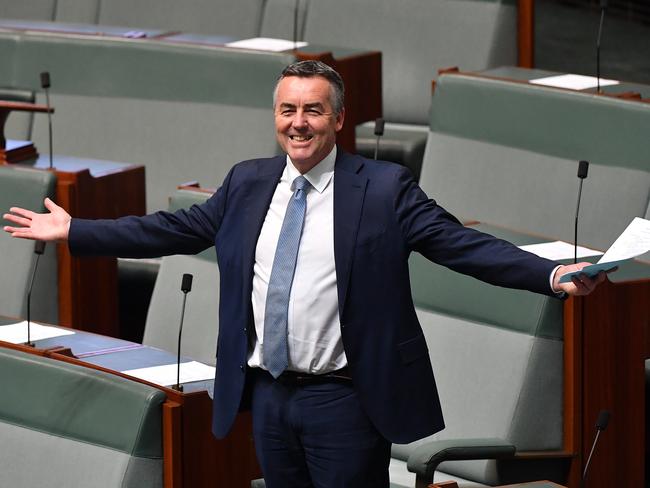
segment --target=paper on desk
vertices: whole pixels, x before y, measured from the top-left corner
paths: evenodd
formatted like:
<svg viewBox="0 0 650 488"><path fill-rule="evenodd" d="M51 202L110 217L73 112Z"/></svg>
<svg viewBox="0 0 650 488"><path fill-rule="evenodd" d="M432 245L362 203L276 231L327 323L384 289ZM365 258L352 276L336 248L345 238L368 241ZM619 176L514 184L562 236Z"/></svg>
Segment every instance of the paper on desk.
<svg viewBox="0 0 650 488"><path fill-rule="evenodd" d="M22 322L5 325L0 325L0 340L16 344L27 343L27 320ZM74 334L74 331L39 324L32 322L30 328L30 339L33 341Z"/></svg>
<svg viewBox="0 0 650 488"><path fill-rule="evenodd" d="M565 74L529 80L529 83L562 88L578 90L582 90L590 88L594 88L598 86L598 79L595 77L571 74ZM620 81L600 78L600 87L615 85L619 84Z"/></svg>
<svg viewBox="0 0 650 488"><path fill-rule="evenodd" d="M649 251L650 249L650 221L639 217L635 217L625 230L616 240L599 261L599 263L617 261L635 258Z"/></svg>
<svg viewBox="0 0 650 488"><path fill-rule="evenodd" d="M122 373L162 386L166 386L175 385L177 380L177 363L163 365L122 371ZM202 381L214 378L215 374L216 368L195 361L180 364L180 384L198 381Z"/></svg>
<svg viewBox="0 0 650 488"><path fill-rule="evenodd" d="M227 46L232 47L246 49L277 52L286 51L307 46L308 42L294 42L289 40L272 38L256 37L258 38L253 38L236 41L224 44Z"/></svg>
<svg viewBox="0 0 650 488"><path fill-rule="evenodd" d="M552 242L548 242L521 246L520 249L533 253L541 257L552 260L561 260L573 258L575 253L574 245L563 241L556 241ZM603 254L602 252L584 247L578 245L577 252L577 257L582 258L592 256L598 256Z"/></svg>
<svg viewBox="0 0 650 488"><path fill-rule="evenodd" d="M585 267L580 271L563 275L560 280L561 283L570 281L571 277L580 274L586 274L590 276L594 276L601 271L607 271L624 262L639 256L650 251L650 221L636 216L633 220L602 257L597 264Z"/></svg>

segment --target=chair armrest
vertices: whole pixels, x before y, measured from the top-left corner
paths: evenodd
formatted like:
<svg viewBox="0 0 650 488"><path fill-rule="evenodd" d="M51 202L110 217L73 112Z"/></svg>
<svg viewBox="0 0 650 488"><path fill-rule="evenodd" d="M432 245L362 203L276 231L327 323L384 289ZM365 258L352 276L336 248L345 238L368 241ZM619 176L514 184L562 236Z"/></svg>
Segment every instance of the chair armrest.
<svg viewBox="0 0 650 488"><path fill-rule="evenodd" d="M443 461L485 459L501 459L514 457L517 448L504 440L497 438L483 438L481 439L454 439L434 441L418 446L407 460L407 467L409 471L417 474L418 478L426 478L432 480L438 465Z"/></svg>

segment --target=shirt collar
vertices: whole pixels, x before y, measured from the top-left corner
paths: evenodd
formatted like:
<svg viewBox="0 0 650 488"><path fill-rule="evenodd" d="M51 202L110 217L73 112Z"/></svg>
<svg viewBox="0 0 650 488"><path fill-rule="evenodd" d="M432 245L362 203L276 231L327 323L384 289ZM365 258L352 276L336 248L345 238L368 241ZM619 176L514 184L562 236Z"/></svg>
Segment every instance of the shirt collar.
<svg viewBox="0 0 650 488"><path fill-rule="evenodd" d="M329 154L309 171L303 175L312 186L316 190L320 193L324 191L333 177L337 152L337 148L335 144ZM286 157L286 166L284 175L291 185L300 174L291 161L289 154Z"/></svg>

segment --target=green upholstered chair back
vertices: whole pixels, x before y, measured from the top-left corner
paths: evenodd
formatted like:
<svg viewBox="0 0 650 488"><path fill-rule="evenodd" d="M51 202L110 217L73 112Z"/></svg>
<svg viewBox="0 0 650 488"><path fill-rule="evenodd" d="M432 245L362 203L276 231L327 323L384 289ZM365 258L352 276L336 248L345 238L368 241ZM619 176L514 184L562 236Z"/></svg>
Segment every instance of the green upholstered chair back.
<svg viewBox="0 0 650 488"><path fill-rule="evenodd" d="M429 438L407 445L393 445L393 478L404 478L404 462L417 446L429 440L476 438L501 438L516 446L518 450L560 450L562 446L563 351L562 302L556 299L523 291L494 287L428 262L419 255L412 255L410 262L412 290L418 316L426 338L442 404L446 427L443 431ZM474 483L493 485L509 483L512 472L496 461L445 462L439 467L440 479L466 480L460 486L470 486ZM514 238L509 235L500 235L497 228L481 228L505 238Z"/></svg>
<svg viewBox="0 0 650 488"><path fill-rule="evenodd" d="M75 23L96 24L98 19L100 8L111 2L102 2L102 0L56 0L55 22Z"/></svg>
<svg viewBox="0 0 650 488"><path fill-rule="evenodd" d="M12 0L0 0L0 18L5 19L40 20L50 21L54 20L57 0L18 1Z"/></svg>
<svg viewBox="0 0 650 488"><path fill-rule="evenodd" d="M7 139L22 140L30 140L34 114L27 112L22 112L14 111L8 118L5 125L5 136ZM5 101L11 101L33 103L35 102L35 93L29 90L21 90L0 88L0 100Z"/></svg>
<svg viewBox="0 0 650 488"><path fill-rule="evenodd" d="M60 154L145 164L146 168L147 206L149 211L165 208L167 198L181 182L196 180L217 186L232 165L243 159L274 155L278 151L272 117L272 91L277 77L283 68L295 59L291 54L243 52L233 49L180 45L151 41L145 42L102 39L73 39L66 37L23 34L19 36L0 34L0 53L6 52L8 64L13 66L6 86L38 89L40 71L49 70L52 76L52 103L57 110L53 118L55 151ZM47 147L47 121L45 117L36 117L32 137L39 148Z"/></svg>
<svg viewBox="0 0 650 488"><path fill-rule="evenodd" d="M12 238L3 231L0 235L0 291L0 310L3 315L18 317L27 317L27 304L26 297L35 260L34 241ZM54 199L56 177L53 173L46 171L22 169L5 166L0 166L0 212L5 213L13 206L44 212L43 200L47 197ZM40 259L32 293L32 319L54 323L58 322L57 261L56 245L49 243Z"/></svg>
<svg viewBox="0 0 650 488"><path fill-rule="evenodd" d="M0 435L3 440L2 456L0 456L0 486L58 486L70 488L162 488L162 404L166 397L160 390L113 375L51 359L8 349L0 349L0 383L3 387L3 394L0 398Z"/></svg>
<svg viewBox="0 0 650 488"><path fill-rule="evenodd" d="M432 80L436 77L439 69L455 66L473 70L505 64L516 64L516 7L514 1L487 0L354 0L316 0L310 2L304 31L305 40L313 43L382 51L383 73L383 104L384 118L389 121L416 124L427 124Z"/></svg>
<svg viewBox="0 0 650 488"><path fill-rule="evenodd" d="M265 0L260 32L260 37L267 37L293 40L294 34L294 21L296 0ZM305 21L310 2L318 0L298 0L297 4L298 8L297 40L303 40Z"/></svg>
<svg viewBox="0 0 650 488"><path fill-rule="evenodd" d="M200 0L187 0L180 2L176 0L112 0L102 3L98 18L98 24L108 25L131 26L135 28L152 28L205 34L224 35L230 35L243 38L256 36L259 28L264 0Z"/></svg>
<svg viewBox="0 0 650 488"><path fill-rule="evenodd" d="M178 331L183 295L180 289L183 273L190 273L194 276L192 290L187 296L184 322L181 355L212 365L216 364L216 347L218 331L219 274L214 247L194 256L167 256L162 258L150 304L142 343L172 352L177 351ZM171 197L169 210L174 211L204 202L210 194L189 190L179 190Z"/></svg>
<svg viewBox="0 0 650 488"><path fill-rule="evenodd" d="M579 159L591 161L588 178L584 182L580 214L579 243L606 250L635 216L643 216L650 200L650 158L646 149L650 125L650 105L627 100L468 75L449 74L440 77L433 97L429 136L422 169L420 184L427 194L456 215L572 242L578 185L576 174Z"/></svg>

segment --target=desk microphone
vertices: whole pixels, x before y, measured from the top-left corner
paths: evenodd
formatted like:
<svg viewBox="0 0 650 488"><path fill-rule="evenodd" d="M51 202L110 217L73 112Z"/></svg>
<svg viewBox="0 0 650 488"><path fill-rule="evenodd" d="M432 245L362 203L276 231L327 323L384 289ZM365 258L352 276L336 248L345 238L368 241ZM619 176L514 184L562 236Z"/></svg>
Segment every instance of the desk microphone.
<svg viewBox="0 0 650 488"><path fill-rule="evenodd" d="M293 29L293 38L294 50L297 50L298 36L298 29L299 7L299 1L301 0L295 0L294 2Z"/></svg>
<svg viewBox="0 0 650 488"><path fill-rule="evenodd" d="M35 243L34 252L36 256L34 267L32 271L30 283L27 294L27 340L26 345L33 347L36 345L31 341L31 296L39 261L40 257L44 252L45 247L46 243L43 241L36 241Z"/></svg>
<svg viewBox="0 0 650 488"><path fill-rule="evenodd" d="M377 160L378 156L379 145L380 137L384 135L384 128L385 122L383 118L378 118L375 120L374 135L376 136L376 140L374 154L374 160Z"/></svg>
<svg viewBox="0 0 650 488"><path fill-rule="evenodd" d="M592 444L591 450L586 463L581 481L581 486L584 486L584 481L585 481L591 459L598 441L600 433L606 429L609 421L610 412L606 410L601 410L599 413L596 423L595 422L596 434L594 440Z"/></svg>
<svg viewBox="0 0 650 488"><path fill-rule="evenodd" d="M51 85L50 75L48 71L40 73L41 87L44 89L46 98L47 113L48 119L48 129L49 151L49 169L51 170L53 167L53 145L52 124L51 109L49 93L49 89Z"/></svg>
<svg viewBox="0 0 650 488"><path fill-rule="evenodd" d="M192 285L193 275L187 273L183 274L181 286L181 290L183 293L183 298L181 315L180 322L178 341L177 360L177 380L176 385L172 386L172 388L178 391L183 391L183 387L180 383L180 372L181 350L181 344L182 332L184 317L187 293L191 291Z"/></svg>
<svg viewBox="0 0 650 488"><path fill-rule="evenodd" d="M606 8L607 8L607 0L600 0L600 8L601 12L598 32L597 36L596 49L596 65L597 87L597 93L601 93L600 82L600 48L603 26Z"/></svg>
<svg viewBox="0 0 650 488"><path fill-rule="evenodd" d="M587 177L588 173L589 162L583 160L579 162L577 177L580 179L575 218L574 231L574 264L578 263L577 262L578 232L578 223L580 203L583 183L584 179Z"/></svg>

